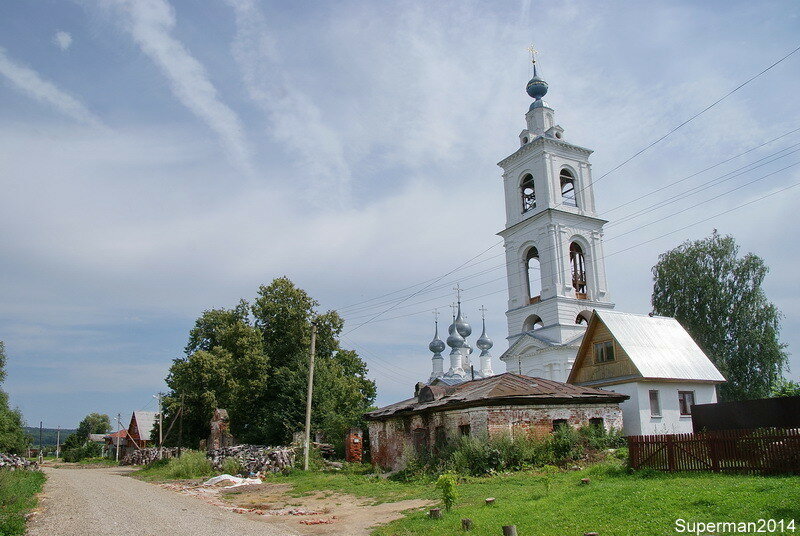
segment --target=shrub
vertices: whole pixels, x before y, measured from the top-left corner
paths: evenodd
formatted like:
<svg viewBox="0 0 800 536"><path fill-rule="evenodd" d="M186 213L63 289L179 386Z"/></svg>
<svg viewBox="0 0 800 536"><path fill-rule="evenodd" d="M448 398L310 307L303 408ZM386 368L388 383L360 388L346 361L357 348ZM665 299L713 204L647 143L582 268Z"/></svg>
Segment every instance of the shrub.
<svg viewBox="0 0 800 536"><path fill-rule="evenodd" d="M215 474L211 464L204 452L196 451L184 451L180 458L170 458L162 468L164 478L173 479L185 479L198 478L208 476Z"/></svg>
<svg viewBox="0 0 800 536"><path fill-rule="evenodd" d="M237 475L244 474L244 468L241 462L238 458L234 457L228 457L223 460L221 469L223 473L231 475Z"/></svg>
<svg viewBox="0 0 800 536"><path fill-rule="evenodd" d="M441 490L442 494L442 500L446 510L450 511L457 498L456 483L456 476L450 471L439 476L436 483L436 488Z"/></svg>
<svg viewBox="0 0 800 536"><path fill-rule="evenodd" d="M102 447L96 443L88 442L82 445L65 450L63 454L63 458L65 462L79 462L85 459L90 458L99 457L102 452Z"/></svg>

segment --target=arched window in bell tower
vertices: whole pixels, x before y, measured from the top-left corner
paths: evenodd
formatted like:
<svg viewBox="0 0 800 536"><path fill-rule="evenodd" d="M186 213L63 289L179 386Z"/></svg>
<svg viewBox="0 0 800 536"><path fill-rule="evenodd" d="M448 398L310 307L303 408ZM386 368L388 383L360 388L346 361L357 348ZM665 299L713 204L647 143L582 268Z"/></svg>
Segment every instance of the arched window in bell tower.
<svg viewBox="0 0 800 536"><path fill-rule="evenodd" d="M564 205L577 207L577 204L575 188L575 180L573 174L567 169L562 169L560 173L560 179L562 202Z"/></svg>
<svg viewBox="0 0 800 536"><path fill-rule="evenodd" d="M528 251L525 258L525 270L529 299L529 303L532 304L539 302L541 295L541 279L540 262L538 252L535 247L531 247Z"/></svg>
<svg viewBox="0 0 800 536"><path fill-rule="evenodd" d="M541 318L537 315L531 315L526 318L523 324L523 331L526 332L535 330L543 327L543 322Z"/></svg>
<svg viewBox="0 0 800 536"><path fill-rule="evenodd" d="M523 213L533 209L536 207L536 196L533 175L527 174L522 177L520 185L521 193L522 197Z"/></svg>
<svg viewBox="0 0 800 536"><path fill-rule="evenodd" d="M587 299L587 293L585 261L584 254L580 245L573 241L570 245L570 263L572 274L572 285L575 291L576 298L581 299Z"/></svg>

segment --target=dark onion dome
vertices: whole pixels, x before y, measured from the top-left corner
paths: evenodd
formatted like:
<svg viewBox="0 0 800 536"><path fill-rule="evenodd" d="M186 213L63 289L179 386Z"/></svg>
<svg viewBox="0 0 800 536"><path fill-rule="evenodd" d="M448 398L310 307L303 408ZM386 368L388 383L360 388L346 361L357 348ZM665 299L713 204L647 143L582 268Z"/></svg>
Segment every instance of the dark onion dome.
<svg viewBox="0 0 800 536"><path fill-rule="evenodd" d="M548 88L548 84L541 78L535 74L531 80L527 83L526 90L529 96L536 100L540 100L547 94Z"/></svg>
<svg viewBox="0 0 800 536"><path fill-rule="evenodd" d="M439 338L438 333L438 322L436 322L435 335L433 339L429 345L429 350L436 354L440 354L446 347L444 342Z"/></svg>

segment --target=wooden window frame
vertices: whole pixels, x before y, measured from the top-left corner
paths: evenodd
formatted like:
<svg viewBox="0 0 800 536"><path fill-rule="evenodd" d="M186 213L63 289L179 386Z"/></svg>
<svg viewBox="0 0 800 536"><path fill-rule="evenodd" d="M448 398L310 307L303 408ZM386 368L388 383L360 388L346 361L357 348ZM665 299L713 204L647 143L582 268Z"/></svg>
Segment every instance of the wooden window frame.
<svg viewBox="0 0 800 536"><path fill-rule="evenodd" d="M593 344L593 348L594 364L603 364L616 362L616 349L615 344L613 339L611 340L595 341ZM608 348L612 349L611 350L611 355L610 359L603 357L602 361L600 358L601 354L598 351L598 346L602 345L604 351ZM606 356L606 352L603 351L601 355Z"/></svg>
<svg viewBox="0 0 800 536"><path fill-rule="evenodd" d="M695 390L678 390L678 399L680 415L683 416L691 416L691 406L696 404ZM691 395L691 404L686 404L686 395Z"/></svg>
<svg viewBox="0 0 800 536"><path fill-rule="evenodd" d="M650 409L650 414L651 418L658 418L662 417L662 410L660 396L660 391L656 389L654 390L649 390L648 394L648 398ZM653 394L655 394L655 399L657 403L657 413L653 407Z"/></svg>

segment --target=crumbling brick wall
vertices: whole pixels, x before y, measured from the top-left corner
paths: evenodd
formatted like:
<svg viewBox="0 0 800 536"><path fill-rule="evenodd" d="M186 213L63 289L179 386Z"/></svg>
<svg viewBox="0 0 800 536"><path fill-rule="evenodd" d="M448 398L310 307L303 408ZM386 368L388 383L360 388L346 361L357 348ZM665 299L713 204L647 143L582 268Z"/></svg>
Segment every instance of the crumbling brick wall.
<svg viewBox="0 0 800 536"><path fill-rule="evenodd" d="M415 450L421 446L434 454L442 439L454 440L468 430L468 434L473 437L491 438L509 434L516 437L544 438L552 432L554 419L562 419L575 428L589 424L591 419L600 419L607 430L622 429L622 413L617 404L574 404L570 405L524 406L484 406L394 417L385 420L368 422L368 429L372 462L380 467L395 470L403 469L416 455Z"/></svg>

